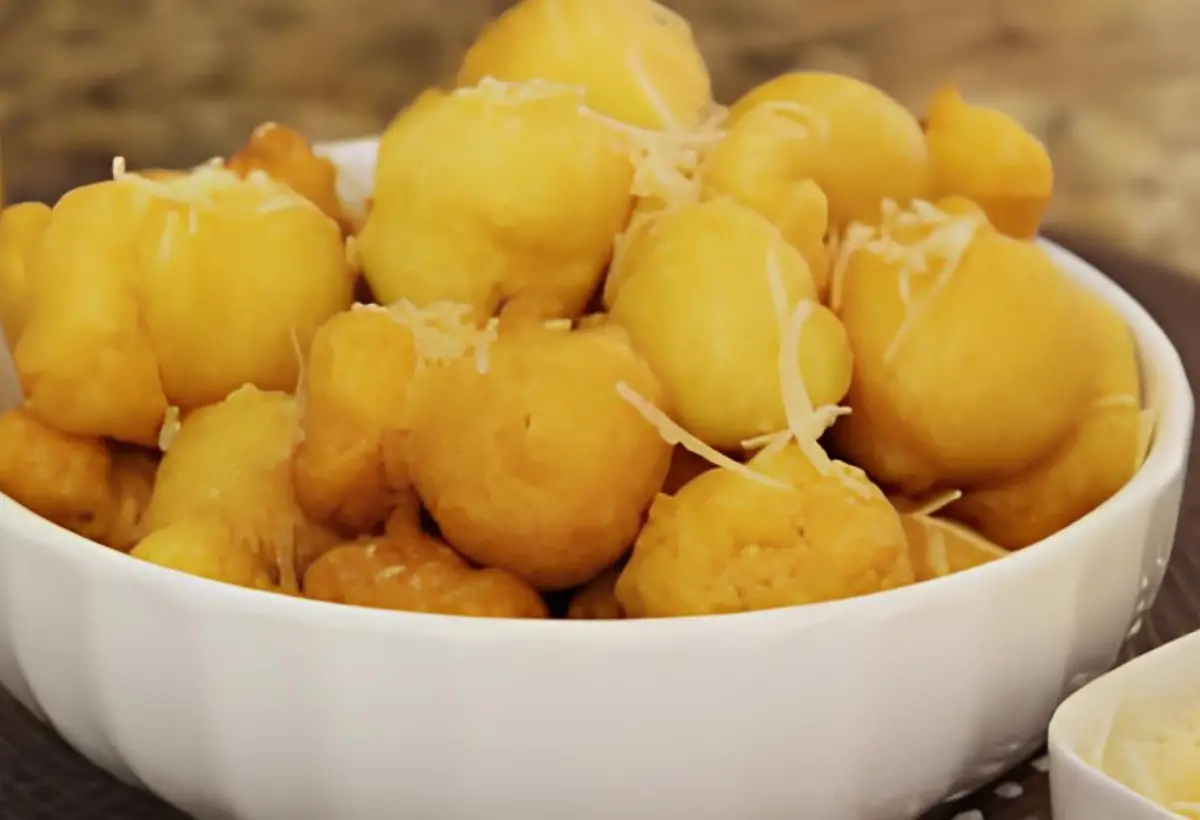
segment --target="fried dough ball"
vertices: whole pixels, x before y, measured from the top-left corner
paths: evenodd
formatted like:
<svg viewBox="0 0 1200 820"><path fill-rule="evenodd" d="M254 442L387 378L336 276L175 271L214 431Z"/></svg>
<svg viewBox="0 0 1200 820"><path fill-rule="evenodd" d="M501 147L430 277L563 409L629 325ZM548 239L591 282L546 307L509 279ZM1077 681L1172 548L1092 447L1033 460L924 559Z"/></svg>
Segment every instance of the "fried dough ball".
<svg viewBox="0 0 1200 820"><path fill-rule="evenodd" d="M73 190L60 200L28 266L30 296L28 320L14 353L31 413L65 432L154 446L168 405L189 409L219 401L245 382L267 389L293 389L298 373L297 345L304 350L317 326L350 304L353 281L337 226L305 198L259 172L244 180L229 170L207 167L166 181L154 181L132 174Z"/></svg>
<svg viewBox="0 0 1200 820"><path fill-rule="evenodd" d="M511 571L543 590L566 589L587 581L616 561L634 539L646 508L663 484L673 450L618 390L630 390L656 405L663 404L662 389L646 363L634 352L622 330L610 326L572 332L534 325L503 328L491 350L486 373L481 373L476 362L467 358L428 373L413 396L413 416L408 448L412 480L422 501L450 544L474 562Z"/></svg>
<svg viewBox="0 0 1200 820"><path fill-rule="evenodd" d="M815 303L816 291L805 260L764 217L728 198L683 207L660 217L631 241L620 262L624 279L613 302L609 319L627 330L635 346L662 381L679 423L697 438L718 449L735 450L744 441L786 428L780 377L781 325L806 301L811 309L798 333L799 372L814 406L836 404L847 392L851 375L851 357L847 335L831 311ZM774 293L773 277L777 278L780 293Z"/></svg>
<svg viewBox="0 0 1200 820"><path fill-rule="evenodd" d="M1049 155L1042 143L1008 115L998 110L967 104L955 88L945 85L933 98L926 119L926 138L932 170L934 196L959 194L979 203L997 230L1017 238L1031 238L1035 236L1049 203L1053 188L1053 169Z"/></svg>
<svg viewBox="0 0 1200 820"><path fill-rule="evenodd" d="M616 597L615 586L620 574L620 568L610 568L586 584L572 596L568 605L567 618L574 620L615 620L624 618L624 613Z"/></svg>
<svg viewBox="0 0 1200 820"><path fill-rule="evenodd" d="M749 467L775 482L770 484L727 469L712 470L697 477L674 496L658 495L616 587L616 596L628 617L661 617L729 613L820 602L867 594L911 583L913 578L906 540L900 518L881 491L856 468L834 460L823 474L794 442L779 450L765 450L749 462Z"/></svg>
<svg viewBox="0 0 1200 820"><path fill-rule="evenodd" d="M412 331L383 309L360 306L335 316L319 328L312 343L300 399L302 403L301 439L294 453L293 475L297 497L308 516L351 536L373 531L386 520L398 494L408 487L407 470L389 471L385 456L384 440L404 428L410 383L416 371L417 357Z"/></svg>
<svg viewBox="0 0 1200 820"><path fill-rule="evenodd" d="M458 85L474 85L488 76L507 81L545 80L585 88L587 105L609 117L637 126L654 129L687 128L698 125L712 104L710 75L686 21L653 0L521 0L491 23L468 50L458 75Z"/></svg>
<svg viewBox="0 0 1200 820"><path fill-rule="evenodd" d="M959 524L931 516L907 514L901 516L909 547L910 556L915 580L919 582L945 576L979 566L1007 555L1006 551Z"/></svg>
<svg viewBox="0 0 1200 820"><path fill-rule="evenodd" d="M1086 409L1095 366L1080 309L1081 293L1038 246L1001 235L971 213L953 218L925 202L897 215L892 225L857 236L852 229L842 249L847 253L841 284L835 277L832 293L853 348L855 373L847 401L853 411L832 430L838 448L876 480L914 496L935 488L959 489L1018 474L1046 456L1063 441Z"/></svg>
<svg viewBox="0 0 1200 820"><path fill-rule="evenodd" d="M133 557L161 566L211 580L264 591L279 591L275 569L261 551L259 542L221 516L213 514L199 514L179 519L143 538L130 553Z"/></svg>
<svg viewBox="0 0 1200 820"><path fill-rule="evenodd" d="M268 122L255 129L246 144L226 162L226 167L245 177L255 170L259 170L284 183L316 205L326 216L338 223L344 234L351 234L356 228L343 210L337 189L337 168L329 159L317 156L306 139L298 133L277 123Z"/></svg>
<svg viewBox="0 0 1200 820"><path fill-rule="evenodd" d="M903 203L928 194L929 164L925 140L920 124L904 107L876 87L851 77L817 72L798 72L777 77L753 89L731 108L728 127L735 128L740 120L758 107L769 107L785 117L794 118L807 129L807 138L794 138L795 164L788 169L789 178L812 177L828 198L830 223L839 230L855 220L873 224L879 221L881 201L888 198Z"/></svg>
<svg viewBox="0 0 1200 820"><path fill-rule="evenodd" d="M405 298L422 308L440 300L470 304L480 319L491 315L502 302L527 293L558 302L558 315L575 317L584 311L604 272L614 239L627 220L631 206L632 165L620 138L605 124L581 111L580 91L536 82L517 87L486 81L479 86L450 93L428 92L397 117L381 139L372 209L357 244L366 277L376 297L386 304Z"/></svg>
<svg viewBox="0 0 1200 820"><path fill-rule="evenodd" d="M36 419L24 409L15 409L0 415L0 491L37 514L82 536L120 550L129 550L140 536L144 513L153 489L156 461L150 454L125 448L113 448L101 441L62 433Z"/></svg>
<svg viewBox="0 0 1200 820"><path fill-rule="evenodd" d="M260 391L249 385L235 391L222 402L186 414L160 465L156 487L146 514L146 531L154 533L189 518L214 518L227 527L232 536L224 541L221 549L257 551L272 579L286 590L295 590L297 574L338 539L303 515L292 484L291 455L298 436L299 412L295 399L285 393Z"/></svg>
<svg viewBox="0 0 1200 820"><path fill-rule="evenodd" d="M947 508L947 515L965 521L995 543L1013 550L1038 542L1084 516L1124 486L1140 466L1143 432L1138 362L1133 337L1119 313L1090 294L1083 294L1078 308L1086 320L1085 337L1091 340L1088 356L1098 364L1091 403L1071 436L1047 458L1020 475L964 492L964 497Z"/></svg>
<svg viewBox="0 0 1200 820"><path fill-rule="evenodd" d="M818 147L811 139L810 127L784 111L764 105L749 111L730 128L724 138L710 153L703 168L702 177L705 198L727 195L764 216L778 228L785 239L800 250L808 264L819 293L824 294L828 283L830 259L824 240L830 223L828 198L811 176Z"/></svg>
<svg viewBox="0 0 1200 820"><path fill-rule="evenodd" d="M515 575L499 569L475 569L450 548L416 529L339 546L319 558L308 570L304 578L304 591L307 597L325 601L374 608L478 617L545 618L548 614L544 601L534 589Z"/></svg>
<svg viewBox="0 0 1200 820"><path fill-rule="evenodd" d="M0 322L9 351L13 351L27 319L29 286L27 273L30 259L51 218L51 209L42 203L21 203L3 209L0 213Z"/></svg>

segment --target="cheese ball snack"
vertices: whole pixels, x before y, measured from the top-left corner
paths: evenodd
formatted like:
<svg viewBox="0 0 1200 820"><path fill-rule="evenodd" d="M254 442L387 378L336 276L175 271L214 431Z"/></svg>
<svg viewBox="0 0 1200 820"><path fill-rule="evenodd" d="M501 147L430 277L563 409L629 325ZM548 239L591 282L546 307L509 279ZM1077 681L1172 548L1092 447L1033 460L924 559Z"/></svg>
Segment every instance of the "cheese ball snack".
<svg viewBox="0 0 1200 820"><path fill-rule="evenodd" d="M293 474L298 501L309 517L350 536L371 532L386 520L398 495L408 488L407 469L389 471L385 455L385 438L400 434L405 428L409 388L417 368L417 351L412 331L384 308L359 306L333 317L318 329L311 347L304 379L298 398L302 405L301 436L294 453Z"/></svg>
<svg viewBox="0 0 1200 820"><path fill-rule="evenodd" d="M622 387L661 407L662 389L647 364L635 353L620 328L606 327L572 331L535 324L504 326L490 351L486 368L467 358L428 372L414 394L412 424L407 446L413 485L447 541L466 557L482 565L509 570L543 590L566 589L587 581L617 560L636 536L644 511L661 486L670 462L671 448L618 391Z"/></svg>
<svg viewBox="0 0 1200 820"><path fill-rule="evenodd" d="M291 460L299 429L299 410L293 397L280 392L264 392L248 385L233 392L222 402L186 414L159 467L158 478L145 518L146 531L151 534L190 518L211 518L223 524L232 534L223 548L249 550L258 555L274 583L294 592L298 574L338 539L305 517L293 489Z"/></svg>
<svg viewBox="0 0 1200 820"><path fill-rule="evenodd" d="M337 225L292 189L257 172L244 179L222 168L209 167L159 182L119 171L116 179L75 189L60 199L27 270L30 286L28 319L15 351L15 361L31 413L64 432L154 446L168 405L189 409L217 402L246 382L268 389L294 389L299 369L297 346L305 350L317 325L350 304L353 281Z"/></svg>
<svg viewBox="0 0 1200 820"><path fill-rule="evenodd" d="M346 235L353 233L356 226L342 206L337 189L337 169L331 161L314 153L308 141L301 134L272 121L261 125L253 131L245 145L225 163L226 167L245 178L254 170L259 170L284 183L316 205L324 214L337 223Z"/></svg>
<svg viewBox="0 0 1200 820"><path fill-rule="evenodd" d="M661 491L664 494L673 495L694 478L714 467L711 462L683 447L676 446L673 453L669 470Z"/></svg>
<svg viewBox="0 0 1200 820"><path fill-rule="evenodd" d="M13 351L27 319L29 286L28 279L29 261L51 218L51 209L40 203L21 203L4 208L0 213L0 322L9 351Z"/></svg>
<svg viewBox="0 0 1200 820"><path fill-rule="evenodd" d="M1045 147L1009 115L997 110L968 104L953 86L944 86L934 95L925 120L926 139L932 171L932 191L934 196L961 195L979 203L997 230L1017 238L1031 238L1035 236L1049 203L1053 188L1053 167Z"/></svg>
<svg viewBox="0 0 1200 820"><path fill-rule="evenodd" d="M277 569L263 554L260 543L250 534L219 516L203 514L181 518L141 539L130 553L135 558L167 568L215 581L265 591L279 592Z"/></svg>
<svg viewBox="0 0 1200 820"><path fill-rule="evenodd" d="M830 261L825 239L829 224L829 204L825 194L811 176L816 160L817 145L812 138L812 124L805 124L777 109L765 105L750 110L735 123L708 155L701 174L705 198L728 196L763 215L777 227L784 238L799 250L805 258L819 293L823 296L828 284Z"/></svg>
<svg viewBox="0 0 1200 820"><path fill-rule="evenodd" d="M606 570L579 589L571 598L568 605L567 618L573 620L615 620L624 618L624 613L616 597L615 586L620 574L620 568L615 567Z"/></svg>
<svg viewBox="0 0 1200 820"><path fill-rule="evenodd" d="M940 578L1002 558L1008 554L1005 550L960 524L930 515L907 514L900 516L908 542L914 578L918 582Z"/></svg>
<svg viewBox="0 0 1200 820"><path fill-rule="evenodd" d="M614 239L629 217L633 172L625 143L604 123L583 111L581 91L540 82L513 86L489 81L450 93L428 91L394 120L381 139L372 209L356 244L365 275L376 297L385 304L404 298L421 307L441 300L472 305L479 320L491 316L503 302L520 295L534 295L558 302L558 315L574 317L583 312L602 277Z"/></svg>
<svg viewBox="0 0 1200 820"><path fill-rule="evenodd" d="M489 77L509 82L541 79L585 89L587 104L596 111L635 126L654 129L684 129L698 126L712 103L709 73L692 36L690 25L681 17L653 0L521 0L491 23L468 50L458 74L458 85L469 86Z"/></svg>
<svg viewBox="0 0 1200 820"><path fill-rule="evenodd" d="M615 589L617 598L628 617L662 617L730 613L820 602L867 594L913 582L906 537L899 516L884 496L857 468L835 461L818 466L794 443L785 447L760 453L742 470L717 469L700 475L673 496L658 495Z"/></svg>
<svg viewBox="0 0 1200 820"><path fill-rule="evenodd" d="M374 608L478 617L545 618L548 614L545 603L533 588L513 574L498 569L478 569L471 566L446 545L415 529L338 546L321 556L307 571L304 578L304 595L314 599Z"/></svg>
<svg viewBox="0 0 1200 820"><path fill-rule="evenodd" d="M1017 476L965 491L963 497L949 506L945 514L965 522L996 543L1011 550L1038 542L1082 517L1116 493L1136 472L1144 455L1145 419L1140 403L1140 376L1133 337L1118 312L1099 300L1085 294L1078 307L1086 320L1086 335L1091 341L1089 355L1098 365L1091 403L1070 436L1048 457Z"/></svg>
<svg viewBox="0 0 1200 820"><path fill-rule="evenodd" d="M854 354L855 374L847 401L853 411L832 430L838 449L878 481L913 496L935 488L962 489L1020 473L1058 447L1087 409L1095 366L1080 309L1081 292L1039 247L998 234L972 209L955 202L960 216L924 203L891 214L886 224L873 230L858 226L846 234L830 297L845 326Z"/></svg>
<svg viewBox="0 0 1200 820"><path fill-rule="evenodd" d="M119 550L129 550L140 537L144 514L152 491L157 463L151 454L127 448L115 448L101 441L64 434L42 423L23 409L15 409L0 415L0 491L37 514L80 535Z"/></svg>
<svg viewBox="0 0 1200 820"><path fill-rule="evenodd" d="M764 217L726 197L663 214L630 242L621 260L623 281L611 307L610 320L627 330L638 352L645 357L663 383L679 424L706 444L721 450L738 450L744 441L783 430L787 426L781 384L781 366L786 372L785 382L800 384L814 408L838 403L847 392L851 375L850 345L837 317L816 302L817 292L804 259Z"/></svg>
<svg viewBox="0 0 1200 820"><path fill-rule="evenodd" d="M828 197L830 223L839 230L855 220L873 224L879 220L882 200L891 199L901 203L928 195L929 161L924 136L916 117L878 88L851 77L817 72L798 72L777 77L750 91L731 108L728 127L736 129L738 121L757 108L766 107L783 116L796 119L807 130L808 138L792 140L797 164L790 170L793 178L807 167L807 173Z"/></svg>

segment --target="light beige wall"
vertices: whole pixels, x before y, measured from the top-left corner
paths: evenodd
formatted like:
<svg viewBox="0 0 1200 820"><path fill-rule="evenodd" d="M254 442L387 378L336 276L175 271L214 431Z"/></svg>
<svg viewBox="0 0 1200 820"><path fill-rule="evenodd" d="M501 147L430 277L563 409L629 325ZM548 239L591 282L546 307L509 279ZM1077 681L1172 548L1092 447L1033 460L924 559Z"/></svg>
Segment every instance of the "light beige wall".
<svg viewBox="0 0 1200 820"><path fill-rule="evenodd" d="M1056 161L1061 185L1052 218L1059 227L1101 235L1113 244L1200 272L1200 233L1192 216L1200 206L1200 0L678 0L671 4L691 18L724 98L771 74L799 66L837 69L865 77L917 106L941 79L954 79L975 99L1006 107L1047 139ZM270 118L292 123L321 138L374 132L420 87L448 74L470 36L502 0L8 0L0 3L0 133L3 137L6 185L17 194L47 196L104 172L113 153L123 153L139 164L178 164L229 150L255 122Z"/></svg>

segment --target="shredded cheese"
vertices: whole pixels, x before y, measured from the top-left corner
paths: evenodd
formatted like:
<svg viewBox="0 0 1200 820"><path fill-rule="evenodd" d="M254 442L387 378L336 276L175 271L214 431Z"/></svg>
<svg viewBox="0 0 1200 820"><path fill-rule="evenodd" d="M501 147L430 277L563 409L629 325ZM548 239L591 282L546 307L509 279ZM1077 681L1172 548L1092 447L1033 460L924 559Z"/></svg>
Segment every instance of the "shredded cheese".
<svg viewBox="0 0 1200 820"><path fill-rule="evenodd" d="M1098 398L1092 405L1092 409L1097 410L1122 407L1127 407L1140 408L1140 403L1137 397L1129 394L1116 394Z"/></svg>
<svg viewBox="0 0 1200 820"><path fill-rule="evenodd" d="M181 428L181 412L179 407L173 405L168 407L159 433L158 446L161 452L166 453L177 437Z"/></svg>
<svg viewBox="0 0 1200 820"><path fill-rule="evenodd" d="M413 336L419 370L431 365L443 365L467 356L473 356L479 374L487 374L489 367L489 352L498 335L499 320L493 317L481 328L472 321L473 309L470 305L451 302L436 302L420 309L409 300L402 300L384 309L396 321L410 330ZM376 306L355 305L355 309L381 309Z"/></svg>
<svg viewBox="0 0 1200 820"><path fill-rule="evenodd" d="M670 419L666 414L624 382L617 382L616 387L617 394L634 408L659 434L668 444L681 446L719 468L727 469L747 479L771 486L787 489L789 485L757 471L735 460L706 444Z"/></svg>
<svg viewBox="0 0 1200 820"><path fill-rule="evenodd" d="M804 325L816 307L810 300L801 300L789 311L786 302L786 290L778 257L778 244L780 237L776 234L768 249L766 263L766 277L779 329L780 347L777 362L778 374L788 433L817 470L825 475L833 474L833 464L817 440L848 409L835 407L815 408L803 379L800 358L800 348Z"/></svg>
<svg viewBox="0 0 1200 820"><path fill-rule="evenodd" d="M911 515L918 517L931 517L955 501L959 500L963 495L962 491L956 489L938 493L925 499L911 511Z"/></svg>

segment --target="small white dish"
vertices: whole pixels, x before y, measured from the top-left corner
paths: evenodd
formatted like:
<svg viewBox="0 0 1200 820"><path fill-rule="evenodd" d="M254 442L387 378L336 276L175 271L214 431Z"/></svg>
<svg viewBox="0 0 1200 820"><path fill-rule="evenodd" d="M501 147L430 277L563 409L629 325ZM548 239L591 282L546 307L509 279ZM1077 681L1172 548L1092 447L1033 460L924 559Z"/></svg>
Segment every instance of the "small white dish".
<svg viewBox="0 0 1200 820"><path fill-rule="evenodd" d="M1055 820L1173 820L1181 816L1139 793L1106 771L1120 752L1120 745L1130 739L1130 735L1151 720L1156 726L1174 717L1177 710L1200 703L1200 632L1194 632L1146 654L1095 681L1068 698L1057 711L1050 725L1051 786Z"/></svg>

